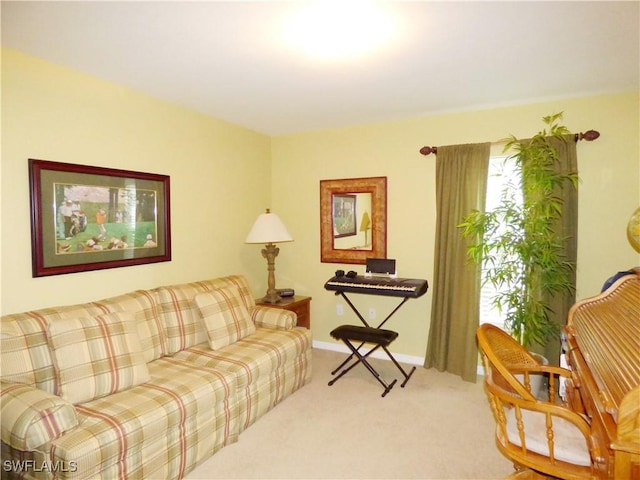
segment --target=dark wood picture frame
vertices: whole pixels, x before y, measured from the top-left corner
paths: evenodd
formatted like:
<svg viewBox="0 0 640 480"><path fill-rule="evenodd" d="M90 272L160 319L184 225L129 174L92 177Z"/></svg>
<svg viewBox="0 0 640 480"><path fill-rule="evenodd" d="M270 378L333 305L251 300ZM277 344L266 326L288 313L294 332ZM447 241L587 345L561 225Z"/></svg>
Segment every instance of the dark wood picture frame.
<svg viewBox="0 0 640 480"><path fill-rule="evenodd" d="M151 263L171 261L170 198L170 177L164 175L41 160L29 158L30 205L31 212L32 275L38 277Z"/></svg>
<svg viewBox="0 0 640 480"><path fill-rule="evenodd" d="M387 252L387 177L368 177L360 178L325 180L320 180L320 223L321 245L321 262L328 263L366 264L366 258L386 258ZM337 249L334 245L333 199L335 195L350 195L370 192L371 196L371 248L366 250L356 249Z"/></svg>

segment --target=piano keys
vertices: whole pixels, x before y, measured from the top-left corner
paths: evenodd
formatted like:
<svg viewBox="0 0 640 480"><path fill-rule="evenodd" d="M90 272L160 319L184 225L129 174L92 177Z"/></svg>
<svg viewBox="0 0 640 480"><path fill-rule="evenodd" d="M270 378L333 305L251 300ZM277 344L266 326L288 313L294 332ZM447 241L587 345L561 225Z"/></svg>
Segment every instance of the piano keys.
<svg viewBox="0 0 640 480"><path fill-rule="evenodd" d="M568 362L572 370L572 378L567 383L568 402L573 409L588 416L591 424L592 436L600 451L594 465L598 478L609 479L640 479L640 268L634 273L621 278L602 294L576 303L570 311L566 328Z"/></svg>
<svg viewBox="0 0 640 480"><path fill-rule="evenodd" d="M427 292L428 288L428 284L427 280L418 279L396 278L381 276L372 277L358 276L351 278L346 276L336 277L334 276L326 282L324 286L326 290L341 292L399 297L412 298L419 298Z"/></svg>

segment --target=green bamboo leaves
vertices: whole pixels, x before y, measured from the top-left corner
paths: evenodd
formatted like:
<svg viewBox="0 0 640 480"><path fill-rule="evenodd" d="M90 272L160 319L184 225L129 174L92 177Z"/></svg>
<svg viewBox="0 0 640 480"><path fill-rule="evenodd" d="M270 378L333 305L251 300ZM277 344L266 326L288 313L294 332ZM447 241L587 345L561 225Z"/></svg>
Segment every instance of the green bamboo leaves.
<svg viewBox="0 0 640 480"><path fill-rule="evenodd" d="M563 240L556 231L563 214L563 202L558 192L565 188L577 188L578 176L576 172L560 172L558 168L558 153L549 139L554 137L564 141L570 132L560 123L562 112L542 118L546 127L532 138L521 140L511 135L506 141L504 152L510 155L506 160L515 162L516 171L520 173L520 181L518 185L507 184L500 194L499 206L491 212L473 211L464 217L458 226L463 236L469 240L467 254L469 261L482 265L484 282L492 284L498 292L492 299L492 304L505 314L505 328L524 346L535 344L544 345L550 335L558 334L558 326L549 317L549 297L573 292L572 273L574 265L563 256Z"/></svg>

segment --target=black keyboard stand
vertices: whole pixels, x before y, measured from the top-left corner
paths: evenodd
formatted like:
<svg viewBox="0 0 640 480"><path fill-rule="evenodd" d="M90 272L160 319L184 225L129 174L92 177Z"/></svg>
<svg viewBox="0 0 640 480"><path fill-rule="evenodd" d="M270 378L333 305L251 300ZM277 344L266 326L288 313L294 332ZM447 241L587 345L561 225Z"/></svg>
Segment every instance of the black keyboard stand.
<svg viewBox="0 0 640 480"><path fill-rule="evenodd" d="M404 381L401 383L401 387L405 388L405 386L416 369L414 365L408 374L385 347L384 350L404 377ZM335 291L336 296L341 296L360 320L366 327L371 327L369 324L343 291ZM380 329L409 299L411 297L404 297L400 303L389 313L383 321L374 328ZM348 363L349 363L355 354L351 353L348 358L339 365L336 369L331 372L333 376L344 367ZM366 342L362 342L356 349L358 352Z"/></svg>

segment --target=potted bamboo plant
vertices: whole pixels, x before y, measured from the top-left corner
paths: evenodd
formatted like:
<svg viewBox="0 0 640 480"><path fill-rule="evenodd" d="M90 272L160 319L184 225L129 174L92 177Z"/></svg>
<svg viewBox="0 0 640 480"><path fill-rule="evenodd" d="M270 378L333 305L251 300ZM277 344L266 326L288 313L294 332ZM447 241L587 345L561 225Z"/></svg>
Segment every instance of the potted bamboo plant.
<svg viewBox="0 0 640 480"><path fill-rule="evenodd" d="M506 185L500 195L499 208L489 212L474 211L465 216L459 226L462 235L471 242L467 249L468 259L483 266L484 281L493 285L498 293L492 299L492 304L505 314L505 329L525 347L530 348L535 344L543 346L551 335L558 335L558 327L549 316L550 307L546 299L551 296L573 293L572 272L575 266L562 255L562 240L553 230L562 215L563 203L556 193L558 188L576 188L578 181L577 173L559 173L553 167L558 160L558 154L548 138L555 137L566 141L564 136L570 133L566 127L559 124L562 112L543 118L546 127L532 138L521 140L511 135L506 141L504 151L514 160L516 169L520 174L520 185Z"/></svg>

